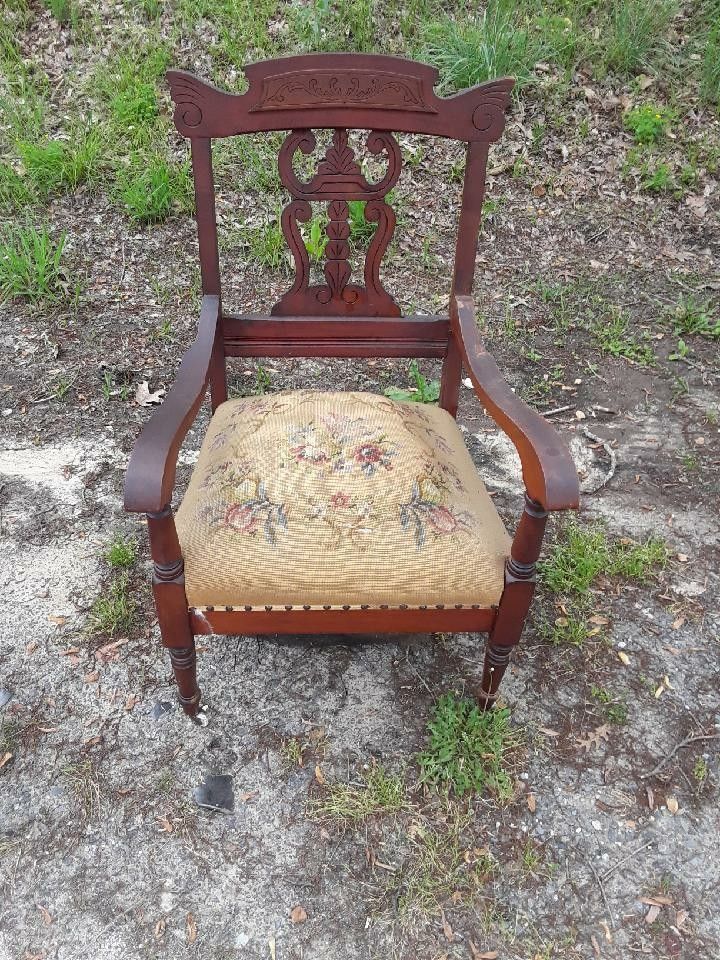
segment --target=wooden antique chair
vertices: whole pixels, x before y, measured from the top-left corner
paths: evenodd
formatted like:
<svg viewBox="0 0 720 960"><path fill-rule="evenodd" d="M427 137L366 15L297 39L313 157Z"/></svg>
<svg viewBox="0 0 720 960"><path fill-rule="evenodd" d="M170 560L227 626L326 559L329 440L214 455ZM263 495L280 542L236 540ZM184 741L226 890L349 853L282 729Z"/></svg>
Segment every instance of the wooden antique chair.
<svg viewBox="0 0 720 960"><path fill-rule="evenodd" d="M153 585L163 645L168 646L183 709L192 717L199 706L194 635L199 634L328 634L477 631L490 633L479 700L491 706L514 646L518 643L535 586L535 571L548 511L578 507L578 480L571 456L551 425L514 394L480 341L471 293L489 144L500 137L513 80L500 79L443 99L432 92L439 75L433 67L392 57L358 54L321 54L260 62L246 68L249 90L240 96L223 92L186 72L169 72L176 128L191 141L203 294L198 331L164 403L142 430L131 458L125 484L125 509L146 513L154 568ZM267 314L233 315L222 308L211 154L211 138L270 131L289 131L279 152L279 175L291 198L280 221L295 264L295 282ZM393 132L435 135L467 142L466 166L448 316L404 316L379 279L380 264L395 228L395 215L385 198L400 176L401 153ZM396 402L375 394L302 390L227 400L226 357L442 357L440 406ZM518 448L526 492L525 508L511 542L467 452L455 419L463 366L483 406ZM175 517L171 507L178 450L209 388L213 414L190 484ZM312 201L327 205L324 283L314 284L299 224L310 220ZM364 201L364 218L376 226L366 254L363 283L351 282L349 201ZM306 180L295 170L296 151L311 156L317 143L311 128L333 130L331 143ZM366 131L364 145L385 172L365 175L348 140L348 130Z"/></svg>

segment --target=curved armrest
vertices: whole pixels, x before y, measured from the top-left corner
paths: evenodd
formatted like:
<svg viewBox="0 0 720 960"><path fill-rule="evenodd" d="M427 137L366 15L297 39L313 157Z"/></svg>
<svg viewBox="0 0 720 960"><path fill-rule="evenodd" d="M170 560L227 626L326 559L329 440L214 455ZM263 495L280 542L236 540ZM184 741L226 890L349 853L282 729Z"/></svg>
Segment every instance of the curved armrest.
<svg viewBox="0 0 720 960"><path fill-rule="evenodd" d="M486 350L479 336L473 299L467 296L455 296L453 300L452 319L465 367L468 371L476 393L490 415L513 442L521 460L524 483L529 496L546 510L557 510L577 508L579 504L579 486L576 468L567 447L551 424L519 398L504 379L494 359Z"/></svg>
<svg viewBox="0 0 720 960"><path fill-rule="evenodd" d="M216 295L204 295L202 302L197 337L183 358L176 380L162 405L144 426L134 447L125 477L124 496L125 510L132 512L154 512L162 510L171 500L176 471L178 451L183 440L195 418L206 393L210 375L210 365L218 331L219 299Z"/></svg>

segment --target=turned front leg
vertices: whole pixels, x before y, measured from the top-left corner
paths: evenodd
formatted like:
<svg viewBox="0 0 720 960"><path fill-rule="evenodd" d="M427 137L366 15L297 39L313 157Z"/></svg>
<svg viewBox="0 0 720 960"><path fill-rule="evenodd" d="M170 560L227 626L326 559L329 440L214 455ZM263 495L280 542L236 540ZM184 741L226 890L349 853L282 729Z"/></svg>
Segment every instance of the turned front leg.
<svg viewBox="0 0 720 960"><path fill-rule="evenodd" d="M153 566L153 590L163 645L168 647L178 690L178 696L184 711L190 716L195 716L199 710L200 692L196 677L196 659L195 642L190 623L188 605L185 589L184 565L170 504L161 511L147 515Z"/></svg>
<svg viewBox="0 0 720 960"><path fill-rule="evenodd" d="M482 683L479 698L484 709L491 707L495 702L501 681L509 663L511 651L519 642L535 589L536 579L536 564L540 554L548 512L526 495L525 506L511 549L511 555L505 564L505 584L498 610L497 617L486 648Z"/></svg>

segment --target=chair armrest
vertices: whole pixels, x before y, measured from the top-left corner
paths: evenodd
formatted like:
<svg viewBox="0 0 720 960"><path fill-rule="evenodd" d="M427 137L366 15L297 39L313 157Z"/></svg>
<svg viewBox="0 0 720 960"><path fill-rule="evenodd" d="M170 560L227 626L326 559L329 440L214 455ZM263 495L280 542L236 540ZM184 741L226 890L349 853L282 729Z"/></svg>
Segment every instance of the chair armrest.
<svg viewBox="0 0 720 960"><path fill-rule="evenodd" d="M218 334L219 296L205 295L202 300L197 336L183 358L174 384L161 406L143 428L135 444L125 477L124 494L125 510L132 512L159 512L171 501L175 478L179 448L195 418L206 393L210 376L210 365Z"/></svg>
<svg viewBox="0 0 720 960"><path fill-rule="evenodd" d="M470 296L455 296L452 303L451 320L465 366L468 371L476 393L490 415L513 442L521 460L524 483L529 496L546 510L576 509L579 505L579 485L576 468L567 447L551 424L516 395L502 375L495 361L485 348L478 333L474 303Z"/></svg>

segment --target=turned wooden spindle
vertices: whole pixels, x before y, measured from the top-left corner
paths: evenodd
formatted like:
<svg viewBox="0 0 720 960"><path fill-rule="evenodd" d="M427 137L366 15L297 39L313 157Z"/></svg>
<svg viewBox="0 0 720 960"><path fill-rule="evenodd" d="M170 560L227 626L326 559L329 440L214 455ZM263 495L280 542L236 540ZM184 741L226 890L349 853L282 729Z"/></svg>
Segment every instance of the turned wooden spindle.
<svg viewBox="0 0 720 960"><path fill-rule="evenodd" d="M190 625L188 605L185 589L184 564L171 508L168 503L161 511L148 513L147 518L153 567L153 587L163 645L168 647L178 690L178 697L184 711L191 716L195 716L199 710L200 694L196 676L196 654L194 637Z"/></svg>
<svg viewBox="0 0 720 960"><path fill-rule="evenodd" d="M509 662L512 649L518 644L534 592L536 581L536 564L539 557L548 514L541 506L526 495L524 511L520 520L505 568L505 587L499 607L496 621L487 643L482 682L479 699L484 709L491 707L497 698L497 692Z"/></svg>

